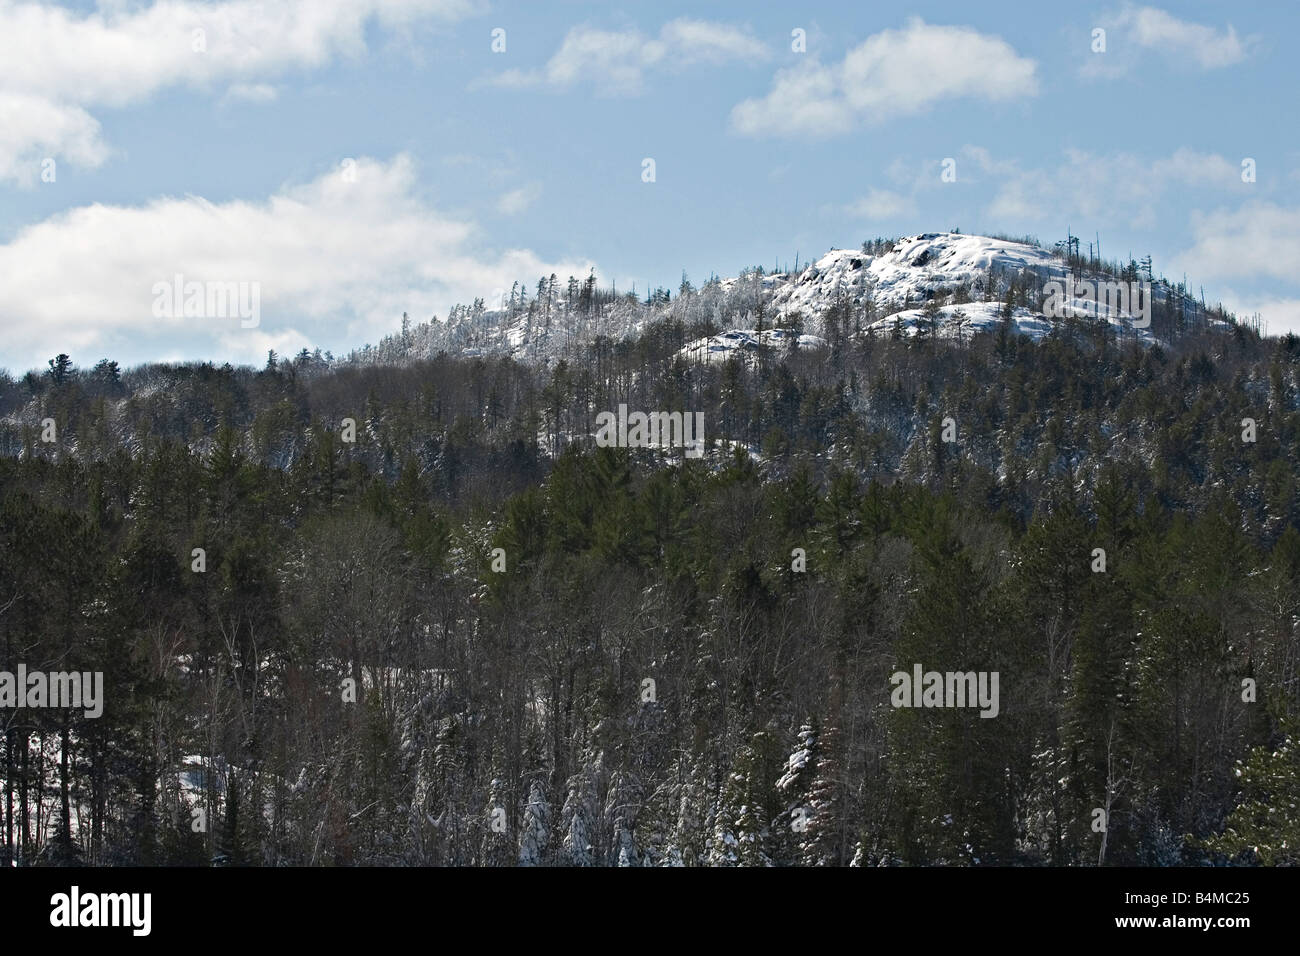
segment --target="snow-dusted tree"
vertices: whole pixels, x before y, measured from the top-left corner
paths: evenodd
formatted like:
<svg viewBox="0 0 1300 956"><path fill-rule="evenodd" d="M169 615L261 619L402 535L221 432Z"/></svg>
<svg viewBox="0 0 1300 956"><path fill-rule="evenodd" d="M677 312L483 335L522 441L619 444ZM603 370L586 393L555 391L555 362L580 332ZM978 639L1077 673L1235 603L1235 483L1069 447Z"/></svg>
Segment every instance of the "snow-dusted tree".
<svg viewBox="0 0 1300 956"><path fill-rule="evenodd" d="M641 865L641 855L632 832L624 817L619 817L615 822L615 837L614 846L616 867L636 867Z"/></svg>
<svg viewBox="0 0 1300 956"><path fill-rule="evenodd" d="M606 833L611 834L611 855L618 866L636 866L641 864L641 855L636 843L634 832L637 816L641 810L643 797L642 788L636 777L625 771L619 770L611 773L605 806Z"/></svg>
<svg viewBox="0 0 1300 956"><path fill-rule="evenodd" d="M803 724L799 732L797 745L788 757L784 774L777 780L776 788L782 799L783 812L776 826L777 851L781 862L795 865L801 861L801 850L813 810L810 797L819 750L816 720L810 719Z"/></svg>
<svg viewBox="0 0 1300 956"><path fill-rule="evenodd" d="M769 756L771 743L769 735L759 731L751 741L738 749L731 771L719 797L707 858L709 865L730 866L767 866L772 864L768 845L770 834L767 808L771 791L771 783L767 768L771 762Z"/></svg>
<svg viewBox="0 0 1300 956"><path fill-rule="evenodd" d="M562 809L560 822L562 857L565 864L575 866L591 866L597 863L593 825L597 816L592 775L585 768L570 777L567 783L567 795Z"/></svg>
<svg viewBox="0 0 1300 956"><path fill-rule="evenodd" d="M812 777L808 792L808 806L810 814L806 819L806 826L800 846L801 864L808 866L843 866L848 863L852 850L848 843L846 792L840 743L841 735L838 728L828 721L819 736Z"/></svg>
<svg viewBox="0 0 1300 956"><path fill-rule="evenodd" d="M647 798L645 806L637 821L637 829L648 865L665 866L687 866L701 863L710 833L706 828L707 787L697 772L700 762L681 752L671 762L654 793Z"/></svg>
<svg viewBox="0 0 1300 956"><path fill-rule="evenodd" d="M477 821L482 837L480 843L480 865L497 866L509 865L510 855L510 819L506 811L505 786L503 781L495 777L491 782L486 805L482 812L482 819Z"/></svg>
<svg viewBox="0 0 1300 956"><path fill-rule="evenodd" d="M535 780L531 784L527 801L524 808L523 819L519 837L519 851L518 858L520 866L537 866L546 864L550 842L550 807L540 782Z"/></svg>

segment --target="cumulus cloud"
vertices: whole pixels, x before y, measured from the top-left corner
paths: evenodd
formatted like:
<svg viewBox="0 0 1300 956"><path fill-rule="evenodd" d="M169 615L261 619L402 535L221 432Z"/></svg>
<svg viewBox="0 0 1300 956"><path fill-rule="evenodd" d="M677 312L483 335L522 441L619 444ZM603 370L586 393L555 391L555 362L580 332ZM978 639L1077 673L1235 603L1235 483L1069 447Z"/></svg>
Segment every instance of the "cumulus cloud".
<svg viewBox="0 0 1300 956"><path fill-rule="evenodd" d="M34 367L61 350L77 356L126 357L174 353L179 343L188 355L256 362L268 347L283 351L313 343L328 347L358 345L391 330L403 310L414 316L445 315L448 307L542 275L586 275L590 261L544 261L528 249L484 250L474 223L446 218L421 199L412 162L404 154L388 162L365 159L304 184L287 186L263 201L211 202L200 197L160 198L139 206L90 205L69 210L24 229L0 247L0 327L7 329L3 358L14 368ZM239 318L155 317L155 284L172 282L177 274L187 282L259 284L261 319L257 327L243 328Z"/></svg>
<svg viewBox="0 0 1300 956"><path fill-rule="evenodd" d="M1194 214L1192 222L1193 246L1178 259L1179 268L1199 277L1232 279L1255 278L1270 278L1300 285L1300 207L1287 207L1264 201L1252 201L1234 209L1222 208L1209 213Z"/></svg>
<svg viewBox="0 0 1300 956"><path fill-rule="evenodd" d="M874 221L888 219L906 214L912 211L914 207L910 199L892 191L880 189L871 189L868 194L845 207L845 211L856 218Z"/></svg>
<svg viewBox="0 0 1300 956"><path fill-rule="evenodd" d="M1033 222L1054 221L1071 216L1102 218L1121 216L1131 227L1146 228L1156 224L1156 202L1172 189L1182 187L1195 188L1242 189L1239 165L1219 155L1183 148L1166 157L1153 159L1127 153L1098 154L1072 148L1064 150L1061 161L1045 168L1024 169L1018 161L996 159L983 147L965 146L959 155L979 173L1000 181L987 213L1002 222Z"/></svg>
<svg viewBox="0 0 1300 956"><path fill-rule="evenodd" d="M496 205L497 211L503 215L516 215L523 212L531 206L541 195L541 187L536 182L505 193L499 198Z"/></svg>
<svg viewBox="0 0 1300 956"><path fill-rule="evenodd" d="M1180 19L1159 8L1127 6L1117 14L1103 18L1100 22L1109 33L1106 53L1089 55L1083 68L1084 74L1120 76L1136 65L1140 51L1154 51L1180 63L1189 64L1205 71L1229 66L1242 61L1259 41L1257 37L1240 37L1230 23L1224 30ZM1118 38L1120 43L1112 46L1112 38Z"/></svg>
<svg viewBox="0 0 1300 956"><path fill-rule="evenodd" d="M756 62L769 56L766 47L746 30L720 23L680 18L663 25L658 37L649 37L637 31L613 31L584 26L575 27L567 33L559 49L540 70L509 70L481 80L479 84L507 88L547 87L554 89L567 89L583 82L591 83L602 95L634 95L644 91L647 73L655 69L674 70L697 64L717 64L734 61Z"/></svg>
<svg viewBox="0 0 1300 956"><path fill-rule="evenodd" d="M365 30L372 22L390 28L422 19L456 19L475 11L478 0L220 0L210 3L193 0L157 0L146 6L104 0L89 13L25 0L0 0L0 178L21 182L30 180L30 167L48 156L91 167L101 164L109 153L92 110L129 106L171 86L203 88L229 81L250 90L258 90L257 81L292 69L320 68L339 56L355 56L365 51Z"/></svg>
<svg viewBox="0 0 1300 956"><path fill-rule="evenodd" d="M44 159L67 160L84 167L97 167L105 161L109 151L101 136L99 122L79 106L51 102L46 98L26 93L0 90L0 181L10 181L26 186L36 182Z"/></svg>
<svg viewBox="0 0 1300 956"><path fill-rule="evenodd" d="M1189 58L1203 69L1213 69L1237 63L1246 56L1248 43L1241 40L1232 26L1228 25L1225 31L1179 19L1165 11L1151 7L1125 9L1117 19L1117 25L1130 30L1133 41L1143 48L1160 50L1169 54Z"/></svg>
<svg viewBox="0 0 1300 956"><path fill-rule="evenodd" d="M903 29L886 29L849 51L841 63L826 66L815 60L777 73L767 96L743 101L732 110L731 121L735 131L751 136L827 136L845 133L860 125L920 113L945 99L970 98L994 102L1036 95L1038 88L1035 61L1020 56L1001 38L964 27L930 25L914 17Z"/></svg>

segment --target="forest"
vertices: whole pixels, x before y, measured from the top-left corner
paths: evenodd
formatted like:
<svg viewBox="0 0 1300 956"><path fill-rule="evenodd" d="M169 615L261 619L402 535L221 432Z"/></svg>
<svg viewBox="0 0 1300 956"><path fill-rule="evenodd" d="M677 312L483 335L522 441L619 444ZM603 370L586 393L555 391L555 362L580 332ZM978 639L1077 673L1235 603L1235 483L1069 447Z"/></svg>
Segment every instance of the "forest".
<svg viewBox="0 0 1300 956"><path fill-rule="evenodd" d="M264 369L196 362L122 369L108 358L82 368L60 353L44 372L0 380L0 670L103 672L103 711L1 708L4 865L457 865L490 866L1272 865L1300 863L1300 338L1266 338L1242 324L1173 326L1158 314L1159 344L1143 345L1087 321L1062 320L1039 342L1002 330L963 337L862 335L866 306L834 305L825 349L770 349L711 364L684 361L681 346L727 325L688 314L695 291L684 280L679 305L622 339L603 335L544 362L447 350L389 360L270 355ZM705 450L594 447L595 418L620 406L704 414ZM999 674L999 710L893 707L890 674L914 667Z"/></svg>

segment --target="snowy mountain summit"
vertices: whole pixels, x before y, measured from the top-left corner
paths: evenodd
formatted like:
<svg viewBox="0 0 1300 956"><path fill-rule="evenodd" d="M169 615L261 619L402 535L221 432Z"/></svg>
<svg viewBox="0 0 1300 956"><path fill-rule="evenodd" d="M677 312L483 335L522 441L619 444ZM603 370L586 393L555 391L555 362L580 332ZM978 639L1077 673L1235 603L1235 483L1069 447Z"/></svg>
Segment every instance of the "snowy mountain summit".
<svg viewBox="0 0 1300 956"><path fill-rule="evenodd" d="M1045 250L1027 244L979 236L945 233L927 234L900 240L891 251L875 256L856 250L832 250L775 290L774 303L782 313L797 310L820 315L830 305L847 296L855 304L861 304L867 294L873 298L876 308L884 314L902 311L911 303L918 305L931 298L951 294L965 286L983 296L990 272L1008 274L1037 273L1045 279L1063 273L1063 262Z"/></svg>
<svg viewBox="0 0 1300 956"><path fill-rule="evenodd" d="M855 326L855 331L871 334L934 334L940 337L959 337L995 328L1005 315L1018 333L1038 340L1052 329L1053 321L1069 316L1106 322L1147 342L1155 340L1149 330L1150 318L1140 307L1140 290L1126 287L1123 307L1106 297L1088 293L1107 283L1120 284L1097 269L1068 265L1064 258L1029 243L956 233L929 233L896 241L890 250L873 255L860 250L832 250L794 276L779 276L772 289L772 303L779 316L801 315L825 336L827 315L835 306L866 314L866 326ZM1061 289L1056 308L1051 308L1052 282ZM1152 298L1162 298L1162 293L1150 284Z"/></svg>
<svg viewBox="0 0 1300 956"><path fill-rule="evenodd" d="M1067 320L1106 323L1115 333L1148 344L1192 323L1227 325L1226 317L1132 262L1125 266L1050 251L1030 242L946 232L864 243L862 249L833 249L803 268L788 272L750 269L733 278L711 279L696 289L685 280L677 295L661 289L644 296L597 288L594 275L562 285L556 276L541 279L530 299L530 287L517 285L494 309L482 301L453 308L445 321L425 323L352 356L359 361L392 361L446 353L465 355L507 354L526 361L544 361L585 352L601 338L616 342L644 333L663 321L680 322L689 337L677 353L689 361L710 362L773 351L833 347L860 336L961 338L1002 327L1037 340Z"/></svg>

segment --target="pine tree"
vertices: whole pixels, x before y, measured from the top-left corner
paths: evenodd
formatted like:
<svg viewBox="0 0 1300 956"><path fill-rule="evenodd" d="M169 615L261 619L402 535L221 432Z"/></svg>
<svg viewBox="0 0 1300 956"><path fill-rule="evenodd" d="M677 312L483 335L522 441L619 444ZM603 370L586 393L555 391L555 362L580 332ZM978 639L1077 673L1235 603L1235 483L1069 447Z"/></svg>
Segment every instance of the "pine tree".
<svg viewBox="0 0 1300 956"><path fill-rule="evenodd" d="M523 821L520 829L518 859L520 866L537 866L546 865L549 861L550 827L550 807L540 782L534 779L529 788L528 797L523 812Z"/></svg>
<svg viewBox="0 0 1300 956"><path fill-rule="evenodd" d="M75 371L72 361L66 353L61 353L48 361L49 370L47 374L57 388L70 382Z"/></svg>
<svg viewBox="0 0 1300 956"><path fill-rule="evenodd" d="M1295 866L1300 862L1300 721L1291 716L1279 728L1278 741L1273 745L1253 748L1244 761L1238 761L1234 771L1240 789L1235 807L1226 820L1223 832L1204 841L1205 848L1233 859L1256 860L1266 866Z"/></svg>
<svg viewBox="0 0 1300 956"><path fill-rule="evenodd" d="M775 826L776 849L777 857L784 865L800 865L803 860L803 847L814 810L812 796L817 763L820 757L819 736L816 721L810 720L802 725L798 733L796 746L787 758L785 772L776 782L775 787L781 799L782 813Z"/></svg>
<svg viewBox="0 0 1300 956"><path fill-rule="evenodd" d="M567 794L561 815L562 839L562 851L565 863L571 866L585 867L595 865L596 859L592 827L595 814L592 782L589 773L584 769L570 777L567 786Z"/></svg>

